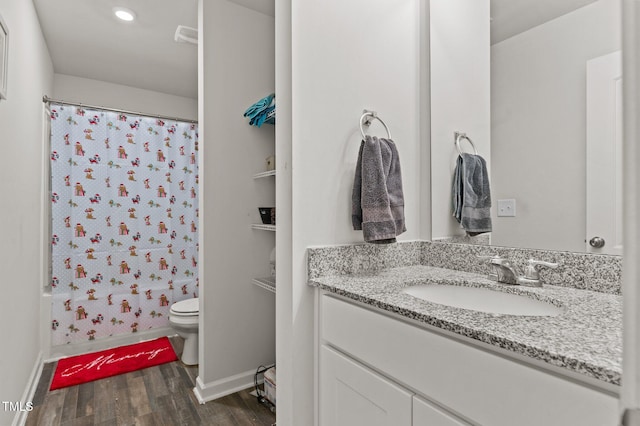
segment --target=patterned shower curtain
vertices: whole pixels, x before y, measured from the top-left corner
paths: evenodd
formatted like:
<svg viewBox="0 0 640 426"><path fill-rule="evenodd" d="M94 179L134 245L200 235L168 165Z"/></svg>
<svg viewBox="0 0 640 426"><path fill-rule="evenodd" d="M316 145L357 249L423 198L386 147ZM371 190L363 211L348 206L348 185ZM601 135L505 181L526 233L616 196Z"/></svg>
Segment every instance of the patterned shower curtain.
<svg viewBox="0 0 640 426"><path fill-rule="evenodd" d="M184 299L198 296L198 167L197 163L198 127L194 124L51 104L52 272L52 346L167 326L170 304Z"/></svg>

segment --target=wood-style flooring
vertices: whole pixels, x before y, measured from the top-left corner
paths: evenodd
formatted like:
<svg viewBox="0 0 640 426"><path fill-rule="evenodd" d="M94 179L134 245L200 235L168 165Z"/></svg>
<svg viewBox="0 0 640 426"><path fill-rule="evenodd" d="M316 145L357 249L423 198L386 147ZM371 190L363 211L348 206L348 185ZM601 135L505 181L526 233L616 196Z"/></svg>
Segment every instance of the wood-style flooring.
<svg viewBox="0 0 640 426"><path fill-rule="evenodd" d="M203 425L222 426L249 425L271 426L275 424L275 414L249 394L252 388L200 405L192 392L197 374L197 367L187 367L179 361L165 364L129 373L52 391L48 391L57 362L45 364L33 401L34 409L28 414L26 426L82 426L86 425L113 426L127 425L150 426L190 426ZM174 336L171 340L177 354L181 355L182 339Z"/></svg>

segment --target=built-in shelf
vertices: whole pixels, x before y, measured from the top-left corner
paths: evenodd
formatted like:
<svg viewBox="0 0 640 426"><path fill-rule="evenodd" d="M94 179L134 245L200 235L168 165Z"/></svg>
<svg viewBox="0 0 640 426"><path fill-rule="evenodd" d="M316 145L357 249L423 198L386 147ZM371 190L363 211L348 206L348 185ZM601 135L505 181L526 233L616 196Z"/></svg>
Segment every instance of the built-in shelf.
<svg viewBox="0 0 640 426"><path fill-rule="evenodd" d="M275 176L276 172L275 170L269 170L271 171L267 171L259 173L253 175L253 178L256 179L263 178L271 176Z"/></svg>
<svg viewBox="0 0 640 426"><path fill-rule="evenodd" d="M255 224L254 224L251 225L253 229L269 231L276 231L276 225Z"/></svg>
<svg viewBox="0 0 640 426"><path fill-rule="evenodd" d="M257 278L252 279L252 283L258 286L274 293L276 292L276 281L275 277L271 276L267 277Z"/></svg>

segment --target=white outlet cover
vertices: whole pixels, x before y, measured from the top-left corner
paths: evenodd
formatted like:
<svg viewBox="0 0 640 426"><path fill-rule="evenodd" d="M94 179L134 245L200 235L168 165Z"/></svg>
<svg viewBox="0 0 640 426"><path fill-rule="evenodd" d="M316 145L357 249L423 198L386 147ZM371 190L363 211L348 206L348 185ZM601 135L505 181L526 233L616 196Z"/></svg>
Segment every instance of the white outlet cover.
<svg viewBox="0 0 640 426"><path fill-rule="evenodd" d="M516 199L501 199L503 200L498 200L497 205L498 205L497 214L498 217L516 217Z"/></svg>

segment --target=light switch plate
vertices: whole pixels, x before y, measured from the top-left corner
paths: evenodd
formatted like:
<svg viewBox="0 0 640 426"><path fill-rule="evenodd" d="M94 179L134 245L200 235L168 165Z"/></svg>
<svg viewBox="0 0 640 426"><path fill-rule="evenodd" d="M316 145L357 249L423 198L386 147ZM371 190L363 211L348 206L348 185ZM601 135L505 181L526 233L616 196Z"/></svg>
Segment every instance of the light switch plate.
<svg viewBox="0 0 640 426"><path fill-rule="evenodd" d="M500 217L516 217L516 199L503 199L497 201L498 205L497 216Z"/></svg>

